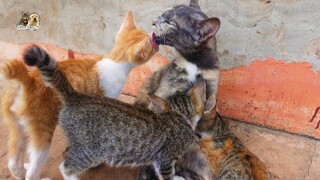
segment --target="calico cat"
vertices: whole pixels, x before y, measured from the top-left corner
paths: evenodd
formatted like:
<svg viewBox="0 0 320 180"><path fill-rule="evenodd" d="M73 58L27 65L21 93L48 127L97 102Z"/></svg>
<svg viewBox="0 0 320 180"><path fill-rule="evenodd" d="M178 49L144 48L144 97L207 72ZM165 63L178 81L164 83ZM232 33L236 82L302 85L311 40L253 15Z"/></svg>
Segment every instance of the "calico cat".
<svg viewBox="0 0 320 180"><path fill-rule="evenodd" d="M203 114L204 104L206 100L205 95L205 85L204 81L200 81L189 91L188 96L184 94L178 94L168 102L154 95L148 95L155 108L156 113L146 108L137 107L111 98L98 96L88 95L75 91L53 58L48 55L44 50L36 46L27 49L23 57L26 64L32 66L37 66L44 81L58 93L63 105L59 115L59 121L68 139L69 147L65 154L65 158L59 167L64 179L78 179L77 175L91 167L98 165L96 164L106 163L112 166L136 166L148 164L153 164L160 179L172 179L174 174L173 167L175 162L188 148L195 141L194 126Z"/></svg>
<svg viewBox="0 0 320 180"><path fill-rule="evenodd" d="M185 5L179 5L168 10L153 21L153 30L156 35L156 42L159 44L173 46L182 57L175 59L169 64L157 71L153 73L151 77L147 79L135 100L135 105L152 107L147 95L150 93L165 99L178 92L183 92L187 90L200 78L206 79L206 97L217 94L219 75L219 63L217 55L215 34L216 34L220 26L220 20L215 17L210 18L201 11L197 0L191 0L189 6ZM138 179L151 179L155 177L152 174L152 167L141 169ZM194 172L193 175L197 175L197 178L194 177L190 179L212 179L211 175L201 175L208 173L203 173L200 168L200 172ZM196 156L203 157L202 152L198 151ZM194 153L190 153L190 156L184 158L189 159ZM208 162L199 161L200 164L205 164ZM179 164L180 166L190 166L187 164Z"/></svg>
<svg viewBox="0 0 320 180"><path fill-rule="evenodd" d="M209 18L201 11L197 0L191 0L190 5L179 5L168 10L153 21L153 30L156 36L156 42L159 44L172 46L177 50L182 57L175 59L169 64L153 74L150 78L146 80L135 101L135 105L148 106L150 103L147 94L151 93L161 97L166 98L178 91L182 92L190 88L195 81L200 77L205 78L207 85L207 97L217 93L219 74L219 64L216 49L216 44L215 35L220 26L220 21L217 17Z"/></svg>
<svg viewBox="0 0 320 180"><path fill-rule="evenodd" d="M274 179L270 172L269 173L262 161L256 156L247 149L242 143L230 130L226 121L216 112L215 103L215 97L211 96L212 100L207 101L215 104L206 104L210 107L214 107L205 114L203 115L201 120L196 128L197 133L200 134L201 138L199 143L201 148L205 155L208 159L214 173L219 180L248 180L252 179L257 180L269 180Z"/></svg>
<svg viewBox="0 0 320 180"><path fill-rule="evenodd" d="M40 174L46 160L55 128L58 122L58 113L61 108L61 103L55 92L44 83L37 69L28 71L23 63L18 60L12 60L1 67L0 71L7 79L16 81L19 86L11 87L7 87L6 92L11 96L3 96L1 100L4 120L8 128L9 134L8 146L9 156L8 168L13 176L17 178L36 179L40 179ZM58 63L59 67L67 77L73 87L79 92L117 98L125 82L130 69L136 65L142 64L149 60L158 48L152 37L142 29L136 28L133 19L132 13L129 11L125 17L117 34L114 47L107 57L94 60L83 59L62 61ZM26 173L23 165L23 159L25 152L27 143L26 139L27 135L29 139L29 158L30 164Z"/></svg>

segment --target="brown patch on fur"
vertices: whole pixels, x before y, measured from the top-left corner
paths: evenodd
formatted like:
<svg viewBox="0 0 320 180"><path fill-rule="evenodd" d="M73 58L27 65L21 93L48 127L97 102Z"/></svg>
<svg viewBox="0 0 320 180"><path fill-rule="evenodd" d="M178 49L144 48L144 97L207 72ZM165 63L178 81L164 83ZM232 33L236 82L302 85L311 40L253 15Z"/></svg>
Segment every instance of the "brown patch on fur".
<svg viewBox="0 0 320 180"><path fill-rule="evenodd" d="M208 138L204 138L200 139L200 146L202 151L203 151L207 158L211 166L213 171L215 175L219 174L220 168L221 168L221 164L225 157L225 154L228 154L231 150L232 152L233 144L233 143L231 139L227 139L224 143L224 148L218 149L214 149L213 137L206 137Z"/></svg>
<svg viewBox="0 0 320 180"><path fill-rule="evenodd" d="M249 160L252 164L252 171L254 176L256 180L265 180L269 178L266 173L266 168L264 164L252 153L248 150L244 150L242 151L243 157L245 156L251 159Z"/></svg>

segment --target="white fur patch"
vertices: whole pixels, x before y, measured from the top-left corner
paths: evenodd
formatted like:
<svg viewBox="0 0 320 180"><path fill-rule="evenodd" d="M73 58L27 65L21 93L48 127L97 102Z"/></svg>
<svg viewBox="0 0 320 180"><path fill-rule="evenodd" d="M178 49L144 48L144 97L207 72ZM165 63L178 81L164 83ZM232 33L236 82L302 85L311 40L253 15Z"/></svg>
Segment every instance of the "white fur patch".
<svg viewBox="0 0 320 180"><path fill-rule="evenodd" d="M198 67L194 64L187 61L184 61L185 69L187 70L188 74L188 79L190 82L194 82L196 81L196 77L198 73Z"/></svg>
<svg viewBox="0 0 320 180"><path fill-rule="evenodd" d="M192 128L195 129L197 125L197 124L201 117L198 115L194 116L194 118L192 124Z"/></svg>
<svg viewBox="0 0 320 180"><path fill-rule="evenodd" d="M64 179L65 180L79 180L78 176L75 174L71 175L67 175L65 172L64 161L59 165L59 169Z"/></svg>
<svg viewBox="0 0 320 180"><path fill-rule="evenodd" d="M155 171L158 176L159 180L163 180L163 177L161 176L159 168L156 162L153 163L153 164Z"/></svg>
<svg viewBox="0 0 320 180"><path fill-rule="evenodd" d="M106 58L104 58L104 59L98 62L97 65L99 80L100 87L103 89L105 97L106 96L112 98L118 98L119 94L120 94L125 83L128 75L133 66L133 65L127 62L123 63L119 63L115 62L110 59Z"/></svg>
<svg viewBox="0 0 320 180"><path fill-rule="evenodd" d="M185 180L183 177L179 176L175 176L174 175L173 180Z"/></svg>
<svg viewBox="0 0 320 180"><path fill-rule="evenodd" d="M29 159L30 163L27 168L26 179L27 180L36 179L40 179L40 175L43 167L45 163L49 153L49 149L43 150L37 150L31 147L29 150Z"/></svg>

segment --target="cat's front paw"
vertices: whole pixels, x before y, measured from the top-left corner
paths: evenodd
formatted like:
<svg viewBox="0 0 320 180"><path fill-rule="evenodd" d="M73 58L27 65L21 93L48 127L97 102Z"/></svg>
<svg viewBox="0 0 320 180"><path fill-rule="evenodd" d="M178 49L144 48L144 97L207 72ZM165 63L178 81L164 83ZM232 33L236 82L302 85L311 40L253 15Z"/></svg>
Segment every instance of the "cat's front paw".
<svg viewBox="0 0 320 180"><path fill-rule="evenodd" d="M26 170L20 165L19 167L19 165L14 163L10 161L9 160L8 168L12 176L16 179L23 179L25 178Z"/></svg>
<svg viewBox="0 0 320 180"><path fill-rule="evenodd" d="M183 177L179 176L175 176L174 175L173 180L185 180Z"/></svg>
<svg viewBox="0 0 320 180"><path fill-rule="evenodd" d="M41 180L51 180L51 178L41 178Z"/></svg>

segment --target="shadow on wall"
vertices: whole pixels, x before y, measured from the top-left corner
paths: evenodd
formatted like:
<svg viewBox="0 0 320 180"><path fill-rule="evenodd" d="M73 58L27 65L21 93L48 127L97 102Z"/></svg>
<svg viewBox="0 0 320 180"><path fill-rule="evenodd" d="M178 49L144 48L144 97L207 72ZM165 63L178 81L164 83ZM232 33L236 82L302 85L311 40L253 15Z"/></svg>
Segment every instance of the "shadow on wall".
<svg viewBox="0 0 320 180"><path fill-rule="evenodd" d="M315 128L318 120L320 120L320 115L315 117L314 122L308 122L313 115L315 110L320 104L320 74L314 71L311 64L305 62L293 63L285 63L284 61L268 58L265 60L256 60L248 66L242 66L226 70L222 70L220 79L218 97L218 107L221 114L228 117L285 131L309 136L320 139L320 130ZM0 40L0 57L1 61L6 61L12 59L21 59L21 53L25 47L31 44L37 44L44 48L58 60L75 59L80 59L85 58L92 59L101 58L101 55L89 54L83 54L63 49L53 45L37 43L17 44L2 42ZM144 80L156 70L169 62L167 58L158 53L147 63L133 69L130 74L122 94L136 96ZM170 53L168 49L164 48L164 53Z"/></svg>

